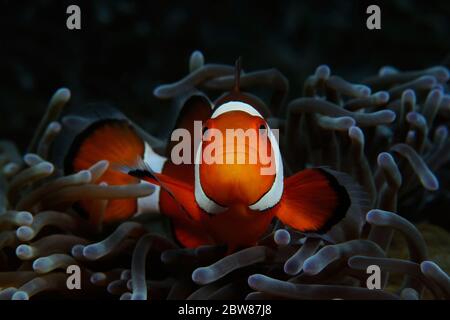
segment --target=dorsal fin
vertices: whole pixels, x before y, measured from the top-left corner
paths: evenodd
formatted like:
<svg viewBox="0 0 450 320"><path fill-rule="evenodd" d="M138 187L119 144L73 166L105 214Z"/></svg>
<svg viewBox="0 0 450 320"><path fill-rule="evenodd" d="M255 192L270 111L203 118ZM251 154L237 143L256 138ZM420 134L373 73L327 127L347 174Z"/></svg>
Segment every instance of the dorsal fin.
<svg viewBox="0 0 450 320"><path fill-rule="evenodd" d="M224 94L214 101L215 109L228 102L233 101L238 101L249 104L260 112L263 116L265 118L269 117L272 114L268 108L262 100L252 94L241 91L241 85L242 63L242 57L240 57L236 60L235 65L234 84L230 91Z"/></svg>
<svg viewBox="0 0 450 320"><path fill-rule="evenodd" d="M235 73L234 78L235 76L235 81L234 86L232 91L237 94L241 93L240 92L240 78L242 66L242 58L240 57L236 60L235 65Z"/></svg>

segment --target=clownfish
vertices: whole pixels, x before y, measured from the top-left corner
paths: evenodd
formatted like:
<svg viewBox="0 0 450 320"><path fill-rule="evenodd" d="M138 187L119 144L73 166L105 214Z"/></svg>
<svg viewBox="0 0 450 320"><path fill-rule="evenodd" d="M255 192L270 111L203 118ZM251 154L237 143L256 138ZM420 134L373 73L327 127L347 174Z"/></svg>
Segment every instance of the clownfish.
<svg viewBox="0 0 450 320"><path fill-rule="evenodd" d="M137 199L119 199L110 201L103 217L104 224L126 220L137 213L158 212L169 217L173 227L175 237L182 246L191 247L216 244L227 246L229 253L239 248L255 245L268 230L275 217L287 226L304 233L324 234L345 218L350 207L364 202L364 193L347 175L325 168L308 168L286 178L279 145L275 135L258 109L253 97L239 90L239 69L236 73L236 83L232 91L213 104L202 94L193 94L184 103L175 127L183 129L195 136L195 121L202 121L201 139L191 144L190 161L175 164L172 158L176 142L170 140L163 156L155 152L140 134L133 123L117 110L106 107L94 107L94 118L87 116L80 134L75 135L63 160L66 174L89 168L99 160L106 160L119 165L110 167L99 180L114 185L137 183L149 183L155 185L155 192L149 196ZM227 149L229 141L216 142L216 146L223 146L222 151L215 151L216 159L236 159L241 156L248 159L251 152L266 152L270 161L263 162L258 158L254 163L240 163L224 161L202 161L214 142L210 132L219 132L225 137L229 129L245 131L254 129L258 136L258 144L252 145L245 139L233 139L234 148ZM95 206L87 199L77 205L90 215L96 215ZM269 165L272 169L264 172Z"/></svg>

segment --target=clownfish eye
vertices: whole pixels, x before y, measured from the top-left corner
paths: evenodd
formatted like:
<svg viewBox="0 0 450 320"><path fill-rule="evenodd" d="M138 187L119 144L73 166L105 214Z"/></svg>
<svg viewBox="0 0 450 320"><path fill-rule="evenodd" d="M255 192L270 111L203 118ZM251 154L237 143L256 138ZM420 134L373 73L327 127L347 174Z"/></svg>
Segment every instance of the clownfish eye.
<svg viewBox="0 0 450 320"><path fill-rule="evenodd" d="M261 124L259 127L259 131L264 131L262 130L266 131L267 130L267 126L265 124Z"/></svg>

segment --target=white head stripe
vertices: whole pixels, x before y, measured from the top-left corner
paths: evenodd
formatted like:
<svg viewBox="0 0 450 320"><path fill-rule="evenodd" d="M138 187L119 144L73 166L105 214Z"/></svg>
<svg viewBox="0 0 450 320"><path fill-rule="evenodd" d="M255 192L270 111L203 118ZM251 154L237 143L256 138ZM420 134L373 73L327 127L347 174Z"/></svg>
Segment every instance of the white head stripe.
<svg viewBox="0 0 450 320"><path fill-rule="evenodd" d="M243 102L237 101L230 101L219 106L213 113L211 117L211 119L213 119L225 113L232 111L242 111L254 116L256 116L262 118L262 116L255 108L248 104Z"/></svg>
<svg viewBox="0 0 450 320"><path fill-rule="evenodd" d="M248 207L253 210L262 211L270 208L275 206L281 199L283 193L284 183L283 163L282 162L281 155L278 144L274 135L272 131L268 128L269 135L268 135L270 143L271 143L272 149L275 154L275 179L272 185L270 190L261 198L255 203Z"/></svg>
<svg viewBox="0 0 450 320"><path fill-rule="evenodd" d="M279 203L283 194L284 182L283 165L279 148L277 141L272 131L268 128L269 135L268 135L275 157L275 180L268 192L255 203L249 206L250 209L257 211L263 211L272 207ZM210 199L204 192L200 181L199 166L202 147L202 142L197 150L195 168L195 198L199 206L208 213L216 214L224 211L227 209L219 205ZM250 105L239 101L230 101L218 107L213 113L210 119L213 119L225 113L233 111L242 111L254 116L263 118L261 114L254 108Z"/></svg>

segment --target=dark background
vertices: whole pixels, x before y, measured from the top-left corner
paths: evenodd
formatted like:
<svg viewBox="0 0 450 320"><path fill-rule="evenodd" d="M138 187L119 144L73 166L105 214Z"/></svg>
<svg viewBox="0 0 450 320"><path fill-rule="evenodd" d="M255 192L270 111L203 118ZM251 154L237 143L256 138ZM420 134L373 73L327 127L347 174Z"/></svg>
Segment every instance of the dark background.
<svg viewBox="0 0 450 320"><path fill-rule="evenodd" d="M401 0L381 2L349 1L207 1L134 1L116 0L62 1L36 0L32 1L2 0L0 26L0 139L14 139L22 148L26 146L46 106L48 99L57 87L66 86L72 90L72 104L107 100L118 106L134 120L152 133L161 134L168 126L167 122L160 121L169 110L167 103L156 100L151 93L156 84L176 81L186 74L189 55L195 49L203 50L207 62L233 64L237 56L242 56L245 70L251 70L276 67L287 76L291 84L291 98L300 95L303 80L320 64L329 64L334 73L351 80L359 80L377 72L381 66L392 65L402 69L419 69L438 64L450 65L450 1L413 1ZM366 29L366 7L373 3L379 3L382 13L382 30L370 31ZM80 4L82 15L82 31L69 31L66 27L66 9L69 4Z"/></svg>

